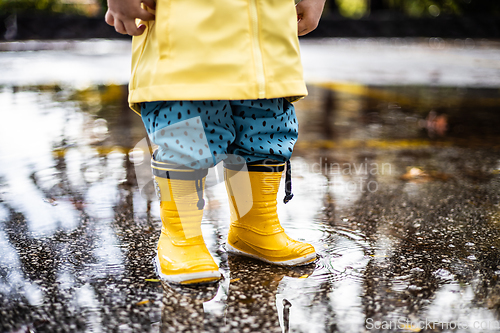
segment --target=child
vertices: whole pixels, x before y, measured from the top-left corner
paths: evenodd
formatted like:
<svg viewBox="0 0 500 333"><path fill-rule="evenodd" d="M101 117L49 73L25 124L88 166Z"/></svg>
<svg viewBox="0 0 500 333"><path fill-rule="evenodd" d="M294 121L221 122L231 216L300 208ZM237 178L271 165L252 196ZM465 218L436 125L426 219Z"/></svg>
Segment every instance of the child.
<svg viewBox="0 0 500 333"><path fill-rule="evenodd" d="M231 221L226 249L230 252L259 259L269 263L288 266L303 265L315 260L316 254L313 246L289 238L281 226L276 213L276 197L282 173L291 156L298 128L292 102L307 94L302 74L297 34L304 35L316 28L324 5L324 0L302 0L296 7L293 0L157 0L108 0L107 23L114 26L117 32L134 36L129 101L132 109L141 115L150 138L158 147L152 162L155 186L160 200L162 227L156 260L159 276L166 281L184 284L204 283L220 280L220 273L203 240L201 229L204 202L203 195L204 181L209 167L224 160L226 186L230 200ZM287 201L292 196L287 190Z"/></svg>

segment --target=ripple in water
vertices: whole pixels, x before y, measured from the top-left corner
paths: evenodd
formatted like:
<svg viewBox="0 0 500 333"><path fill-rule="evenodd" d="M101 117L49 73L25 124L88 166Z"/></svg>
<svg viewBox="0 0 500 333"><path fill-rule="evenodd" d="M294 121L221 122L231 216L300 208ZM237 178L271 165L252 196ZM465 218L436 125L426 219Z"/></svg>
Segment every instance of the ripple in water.
<svg viewBox="0 0 500 333"><path fill-rule="evenodd" d="M324 225L319 226L322 236L312 243L318 253L319 259L317 260L315 273L310 277L320 281L330 281L330 282L342 280L347 278L361 281L364 270L370 259L369 255L370 251L370 247L363 234L355 231L340 227L332 227Z"/></svg>

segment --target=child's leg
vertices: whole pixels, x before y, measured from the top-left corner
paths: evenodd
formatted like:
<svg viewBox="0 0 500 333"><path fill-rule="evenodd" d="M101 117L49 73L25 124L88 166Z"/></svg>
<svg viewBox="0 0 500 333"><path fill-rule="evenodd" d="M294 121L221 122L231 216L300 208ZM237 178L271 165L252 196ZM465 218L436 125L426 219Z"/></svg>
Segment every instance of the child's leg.
<svg viewBox="0 0 500 333"><path fill-rule="evenodd" d="M185 166L194 169L206 169L225 159L228 146L234 141L236 133L230 105L228 101L167 101L163 102L152 102L142 103L141 115L151 141L158 145L157 160Z"/></svg>
<svg viewBox="0 0 500 333"><path fill-rule="evenodd" d="M210 254L204 242L201 229L201 222L203 214L203 190L206 170L193 170L162 162L152 161L155 185L160 201L162 228L157 249L156 265L159 276L165 281L184 284L209 282L220 280L220 275L217 265Z"/></svg>
<svg viewBox="0 0 500 333"><path fill-rule="evenodd" d="M246 161L251 164L264 160L273 160L273 163L284 162L290 158L297 135L297 123L292 105L283 99L240 101L180 101L143 103L141 112L143 120L151 140L159 146L153 169L164 173L156 175L174 177L177 173L160 163L168 163L190 169L203 170L225 159L228 153L236 155L230 162L238 163ZM271 224L280 232L260 237L261 247L278 246L270 256L260 256L262 260L288 265L303 264L315 256L312 246L291 240L282 230L276 215L276 193L266 196L261 192L261 183L272 178L275 185L271 192L277 192L282 165L277 165L272 167L266 166L264 174L259 166L249 166L250 171L246 177L252 181L251 186L247 188L240 183L233 187L227 182L233 201L232 207L236 207L235 203L242 204L241 196L246 197L247 193L254 192L255 201L249 204L255 207L269 207L270 214L263 224L256 220L256 214L261 214L258 209L247 215L239 222L248 222L258 229ZM169 207L185 207L186 198L190 197L189 209L182 213L188 216L197 216L196 227L193 219L187 219L188 223L177 223L176 212L166 212L162 216L163 227L158 246L159 269L165 279L174 282L186 282L186 275L181 275L170 263L175 262L184 267L184 271L199 273L199 267L208 278L213 278L213 265L196 265L190 258L200 257L207 263L206 255L208 251L196 249L194 242L190 251L183 251L189 256L176 256L171 247L174 239L182 233L168 232L176 222L176 230L199 230L202 215L193 208L196 196L185 194L181 196L173 196L173 201L181 204L171 206L162 199L162 212ZM172 188L191 188L192 192L198 191L198 206L200 201L199 189L177 179L178 186L158 181L161 194L170 192ZM235 215L236 209L232 209L232 221L236 221ZM244 231L246 235L231 233L244 238L250 234ZM244 230L235 225L230 230ZM197 180L189 180L199 185L204 183Z"/></svg>
<svg viewBox="0 0 500 333"><path fill-rule="evenodd" d="M233 113L234 125L237 131L233 144L229 148L227 152L244 157L245 161L248 163L270 159L282 162L288 161L292 155L293 147L297 139L298 133L298 125L293 105L282 98L277 99L232 101L231 106Z"/></svg>
<svg viewBox="0 0 500 333"><path fill-rule="evenodd" d="M140 112L150 138L159 147L152 163L153 172L155 176L155 185L160 197L162 229L158 244L157 268L161 278L169 282L180 283L194 283L218 280L220 276L217 266L207 249L202 237L201 226L203 211L203 196L204 178L209 167L224 159L228 145L234 140L235 132L229 102L214 101L200 102L173 101L144 103Z"/></svg>
<svg viewBox="0 0 500 333"><path fill-rule="evenodd" d="M240 155L248 162L246 170L236 163L225 163L225 179L230 201L231 223L228 235L227 250L234 253L252 257L274 264L291 266L311 263L316 257L315 249L309 244L296 241L287 236L280 224L277 214L277 193L285 163L291 156L298 132L298 126L293 106L284 99L245 101L232 103L235 125L237 129L236 140L229 148L229 152Z"/></svg>

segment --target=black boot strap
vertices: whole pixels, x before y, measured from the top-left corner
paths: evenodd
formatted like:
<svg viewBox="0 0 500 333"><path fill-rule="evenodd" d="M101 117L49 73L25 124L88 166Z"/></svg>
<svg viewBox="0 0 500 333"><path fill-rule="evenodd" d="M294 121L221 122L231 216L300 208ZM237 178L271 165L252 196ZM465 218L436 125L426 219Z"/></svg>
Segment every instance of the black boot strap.
<svg viewBox="0 0 500 333"><path fill-rule="evenodd" d="M289 159L286 163L286 167L285 184L285 196L284 200L283 200L285 204L289 202L293 197L292 188L291 169L291 164Z"/></svg>
<svg viewBox="0 0 500 333"><path fill-rule="evenodd" d="M232 164L224 162L224 167L231 170L236 171L242 171L246 165L246 167L248 172L283 172L285 169L286 164L285 185L285 196L283 200L285 204L289 202L293 197L292 189L291 170L291 164L289 159L285 164L272 160L265 160L258 162L254 162L250 164Z"/></svg>
<svg viewBox="0 0 500 333"><path fill-rule="evenodd" d="M198 209L201 210L204 208L205 202L204 198L203 197L203 177L199 177L201 178L197 178L195 181L196 190L198 195L198 200L199 198L197 205Z"/></svg>

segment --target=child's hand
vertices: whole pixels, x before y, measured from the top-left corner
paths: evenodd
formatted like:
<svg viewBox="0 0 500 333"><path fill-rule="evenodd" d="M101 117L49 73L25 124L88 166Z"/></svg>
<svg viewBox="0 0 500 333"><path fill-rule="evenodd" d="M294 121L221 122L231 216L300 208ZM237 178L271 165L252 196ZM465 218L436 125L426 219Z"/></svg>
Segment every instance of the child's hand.
<svg viewBox="0 0 500 333"><path fill-rule="evenodd" d="M155 20L155 16L140 6L143 2L148 8L155 9L155 0L108 0L108 9L105 16L105 20L107 24L114 26L116 31L122 34L127 34L133 36L137 36L142 34L146 27L142 24L138 27L136 23L136 18L145 21Z"/></svg>
<svg viewBox="0 0 500 333"><path fill-rule="evenodd" d="M326 0L302 0L296 5L296 9L298 18L298 35L302 36L314 30L318 25L323 9Z"/></svg>

